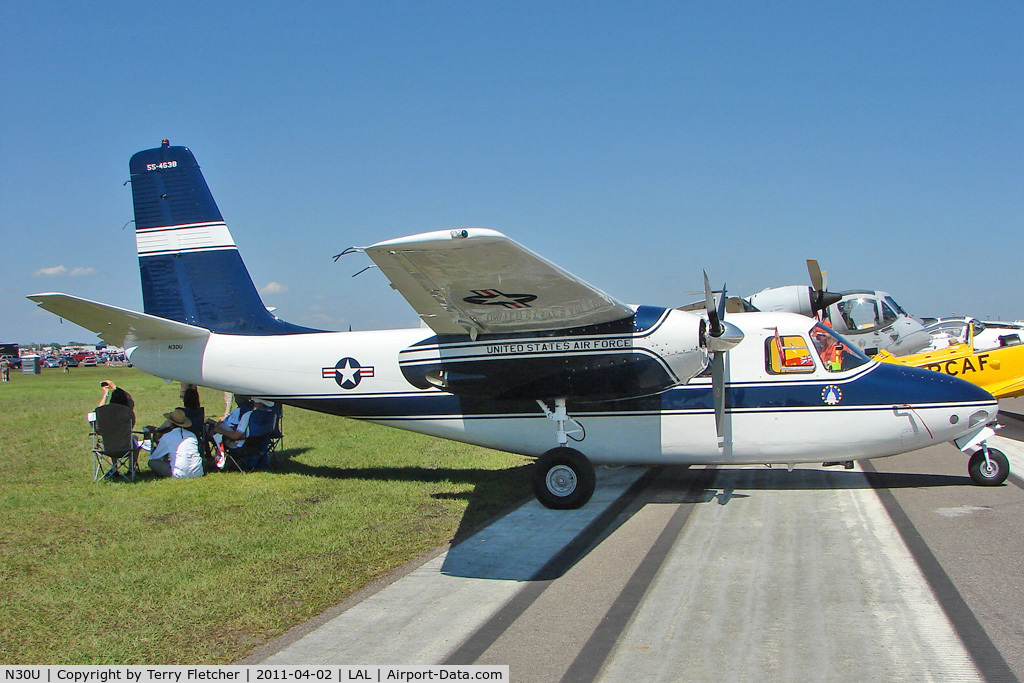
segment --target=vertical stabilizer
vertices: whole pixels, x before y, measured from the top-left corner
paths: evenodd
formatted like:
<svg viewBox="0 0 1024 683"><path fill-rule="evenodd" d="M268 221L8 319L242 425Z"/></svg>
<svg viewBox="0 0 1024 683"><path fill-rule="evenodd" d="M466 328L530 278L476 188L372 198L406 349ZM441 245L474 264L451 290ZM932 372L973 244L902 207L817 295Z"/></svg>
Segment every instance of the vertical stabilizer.
<svg viewBox="0 0 1024 683"><path fill-rule="evenodd" d="M305 333L317 331L280 321L266 309L243 262L192 152L186 147L172 146L165 139L161 147L139 152L131 158L130 165L137 242L145 313L209 329L219 333L256 335Z"/></svg>

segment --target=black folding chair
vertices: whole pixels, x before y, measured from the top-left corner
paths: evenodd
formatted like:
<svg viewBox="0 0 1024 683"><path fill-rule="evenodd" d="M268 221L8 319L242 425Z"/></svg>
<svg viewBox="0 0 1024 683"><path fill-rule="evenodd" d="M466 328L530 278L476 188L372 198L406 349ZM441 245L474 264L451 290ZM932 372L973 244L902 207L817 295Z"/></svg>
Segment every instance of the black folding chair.
<svg viewBox="0 0 1024 683"><path fill-rule="evenodd" d="M129 407L118 404L107 404L98 407L91 416L94 464L94 481L122 479L130 481L134 481L138 475L138 443L132 430L133 414Z"/></svg>

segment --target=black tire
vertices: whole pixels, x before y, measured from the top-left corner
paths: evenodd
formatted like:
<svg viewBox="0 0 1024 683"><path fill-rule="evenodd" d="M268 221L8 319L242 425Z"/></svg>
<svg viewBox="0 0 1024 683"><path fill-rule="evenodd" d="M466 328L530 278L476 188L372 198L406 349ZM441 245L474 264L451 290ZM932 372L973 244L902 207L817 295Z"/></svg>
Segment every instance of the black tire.
<svg viewBox="0 0 1024 683"><path fill-rule="evenodd" d="M988 450L991 467L987 466L983 450L979 450L971 456L968 469L970 476L975 483L982 486L996 486L1004 483L1010 472L1009 462L1004 453L997 449L989 448Z"/></svg>
<svg viewBox="0 0 1024 683"><path fill-rule="evenodd" d="M532 481L535 494L538 500L545 506L552 509L576 509L587 503L593 495L596 485L596 476L592 463L581 453L568 447L560 447L545 452L535 463Z"/></svg>

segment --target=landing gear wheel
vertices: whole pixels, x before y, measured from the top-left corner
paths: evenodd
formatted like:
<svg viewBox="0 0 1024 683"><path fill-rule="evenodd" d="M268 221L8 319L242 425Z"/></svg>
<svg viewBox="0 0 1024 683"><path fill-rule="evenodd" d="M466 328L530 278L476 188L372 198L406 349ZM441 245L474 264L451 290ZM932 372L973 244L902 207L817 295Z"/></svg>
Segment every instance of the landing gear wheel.
<svg viewBox="0 0 1024 683"><path fill-rule="evenodd" d="M989 460L987 464L983 450L979 450L971 456L968 469L970 476L975 483L982 486L994 486L1002 484L1007 478L1010 470L1008 460L1004 453L994 448L988 448Z"/></svg>
<svg viewBox="0 0 1024 683"><path fill-rule="evenodd" d="M596 476L593 466L583 454L571 448L559 447L546 452L535 462L532 480L536 497L544 506L554 509L576 509L587 503L593 494L596 486Z"/></svg>

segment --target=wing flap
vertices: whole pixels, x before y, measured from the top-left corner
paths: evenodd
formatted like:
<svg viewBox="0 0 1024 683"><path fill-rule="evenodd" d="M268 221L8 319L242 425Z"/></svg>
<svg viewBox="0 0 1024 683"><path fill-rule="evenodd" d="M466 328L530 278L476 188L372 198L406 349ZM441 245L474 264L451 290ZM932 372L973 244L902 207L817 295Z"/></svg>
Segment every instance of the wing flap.
<svg viewBox="0 0 1024 683"><path fill-rule="evenodd" d="M94 332L107 343L120 347L130 347L142 341L204 338L210 336L210 330L118 307L60 293L42 293L28 296L30 300L37 302L39 307Z"/></svg>
<svg viewBox="0 0 1024 683"><path fill-rule="evenodd" d="M533 252L496 230L474 229L431 232L378 243L363 249L428 325L439 334L464 334L526 332L573 328L621 320L633 316L632 308Z"/></svg>

